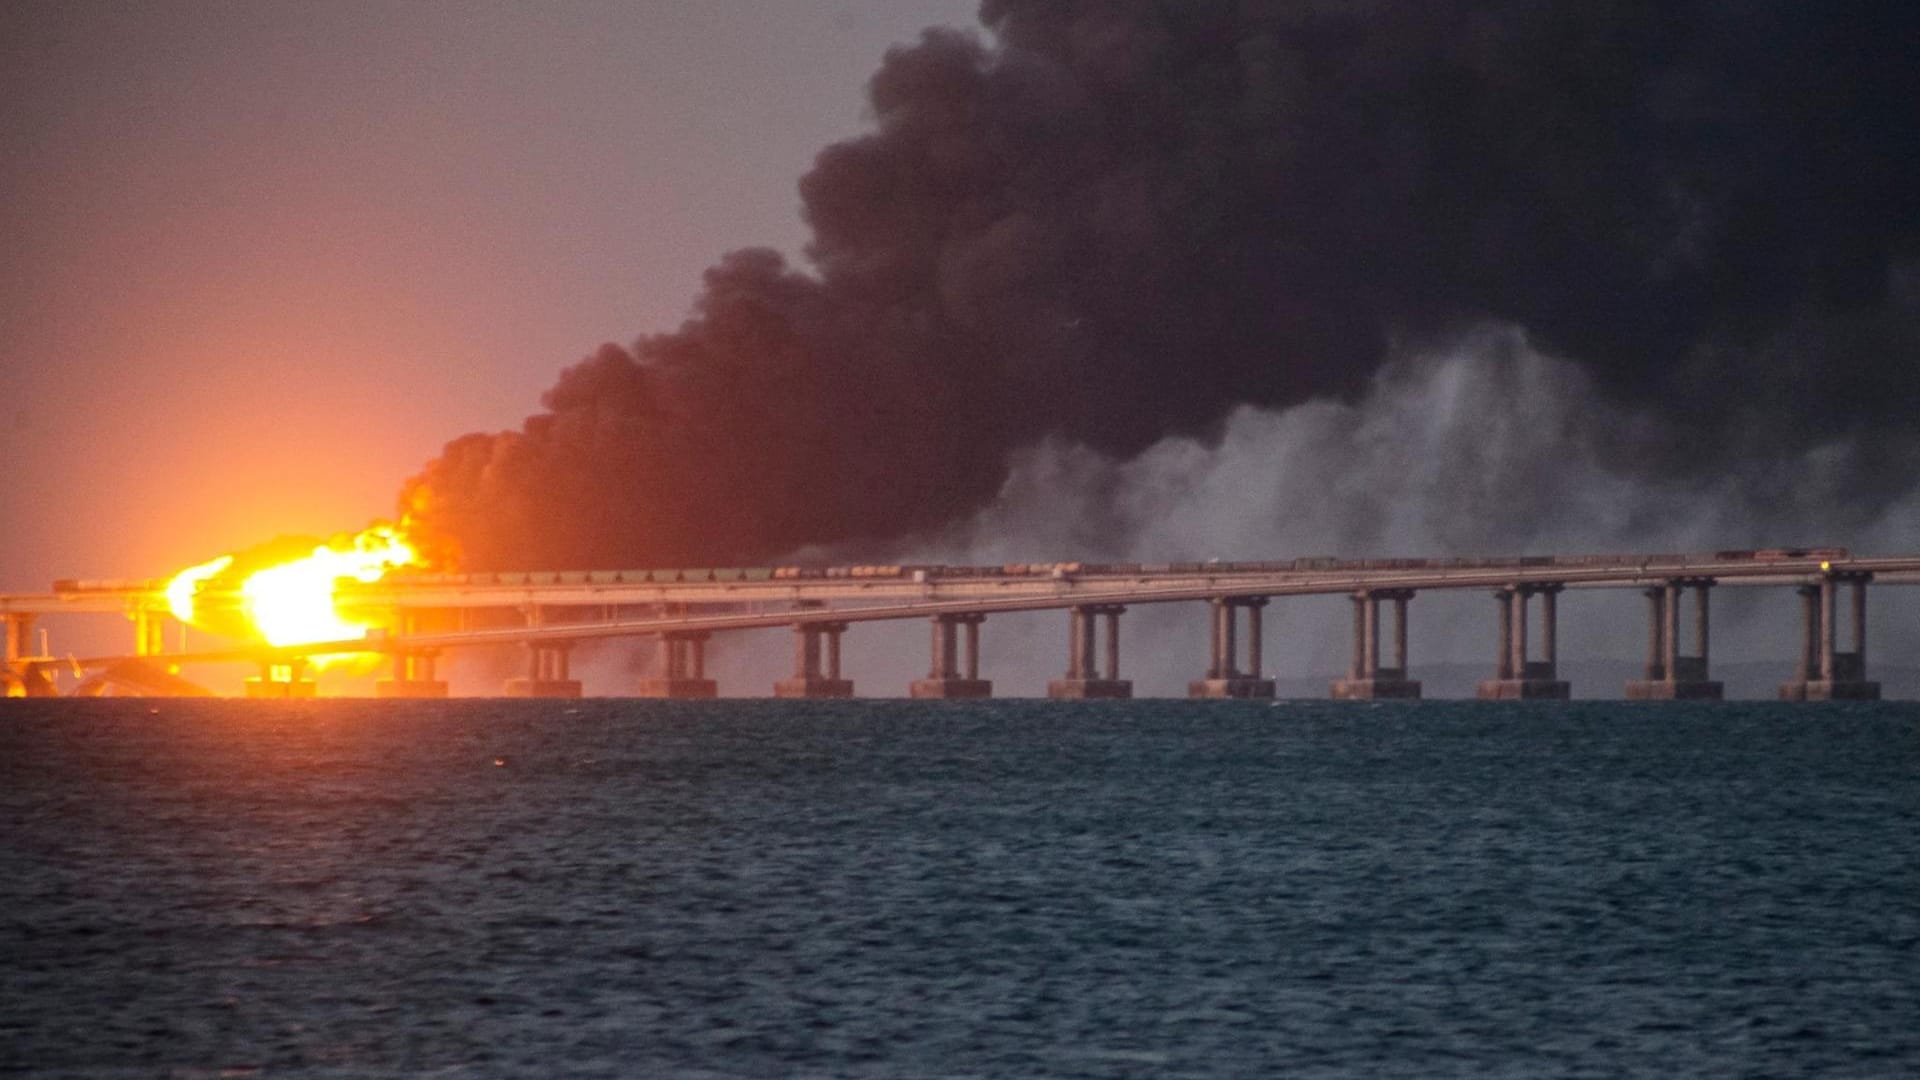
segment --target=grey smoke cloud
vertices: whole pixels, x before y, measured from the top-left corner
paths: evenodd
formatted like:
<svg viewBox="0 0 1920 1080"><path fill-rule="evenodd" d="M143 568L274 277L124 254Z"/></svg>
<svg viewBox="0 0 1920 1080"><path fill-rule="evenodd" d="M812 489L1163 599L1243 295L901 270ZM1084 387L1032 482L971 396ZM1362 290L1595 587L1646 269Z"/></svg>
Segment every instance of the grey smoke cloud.
<svg viewBox="0 0 1920 1080"><path fill-rule="evenodd" d="M1075 452L1169 470L1223 438L1238 446L1260 412L1320 401L1282 426L1290 438L1353 419L1351 403L1396 354L1432 354L1479 324L1513 325L1566 365L1435 381L1386 423L1444 425L1453 396L1516 394L1525 378L1577 380L1580 402L1551 413L1481 409L1481 424L1536 449L1523 463L1491 468L1472 438L1447 439L1404 467L1368 456L1364 430L1295 496L1338 500L1349 540L1475 547L1508 538L1573 541L1624 483L1648 489L1618 534L1680 542L1730 523L1864 527L1920 473L1911 417L1920 400L1920 265L1919 8L1890 2L1831 5L1694 0L1654 5L1462 0L1402 4L986 0L983 37L942 29L889 54L869 84L874 130L824 149L799 187L812 240L801 268L764 249L733 252L716 263L687 322L569 367L522 430L457 438L405 491L424 536L470 567L759 564L811 543L875 553L969 516L1038 482L1037 469L1066 470L1084 507L1073 539L1100 544L1108 518L1152 525L1138 507L1098 505L1111 470L1075 469ZM1437 524L1373 494L1412 483L1446 487ZM1668 510L1706 490L1739 514ZM1143 534L1174 545L1198 540L1150 526ZM1593 429L1587 403L1611 405L1605 428Z"/></svg>
<svg viewBox="0 0 1920 1080"><path fill-rule="evenodd" d="M1628 408L1607 402L1580 364L1542 354L1517 327L1486 325L1436 349L1396 354L1354 402L1321 400L1281 409L1242 408L1230 415L1217 442L1173 437L1126 461L1058 441L1017 454L1009 480L991 506L963 525L899 549L901 561L1000 563L1047 559L1064 550L1107 561L1250 560L1336 553L1350 557L1707 550L1776 545L1841 544L1862 552L1904 550L1920 532L1920 486L1833 523L1807 511L1828 501L1860 456L1845 440L1814 446L1780 463L1787 480L1767 486L1779 500L1760 501L1746 473L1687 474L1685 481L1657 484L1619 471L1608 456L1621 437L1642 425ZM1125 617L1126 664L1144 692L1178 695L1205 662L1205 622L1201 604L1137 607ZM1268 666L1285 676L1332 676L1344 667L1350 646L1345 600L1338 598L1280 600L1268 609ZM1797 646L1796 600L1787 589L1720 589L1716 595L1716 654L1721 661L1788 661ZM1564 598L1561 651L1568 659L1632 661L1644 650L1642 600L1630 591L1588 592ZM1493 604L1478 593L1428 593L1414 603L1415 664L1491 662ZM1066 663L1063 616L990 619L985 638L988 663L1002 684L1036 694ZM849 640L854 661L888 666L881 686L918 664L926 632L917 624L859 629ZM1875 654L1884 662L1911 656L1920 632L1884 588L1870 608ZM1618 696L1618 685L1576 685L1576 694ZM799 557L834 559L839 551L803 551Z"/></svg>

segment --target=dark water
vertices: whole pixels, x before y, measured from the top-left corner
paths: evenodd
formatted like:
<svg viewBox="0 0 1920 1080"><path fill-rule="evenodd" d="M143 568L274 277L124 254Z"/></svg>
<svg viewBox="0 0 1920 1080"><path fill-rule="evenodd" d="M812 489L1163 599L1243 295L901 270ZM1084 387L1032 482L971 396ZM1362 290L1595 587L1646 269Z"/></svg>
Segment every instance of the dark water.
<svg viewBox="0 0 1920 1080"><path fill-rule="evenodd" d="M1920 707L1332 705L505 702L279 704L14 701L0 708L0 1072L36 1075L1128 1077L1733 1076L1920 1076Z"/></svg>

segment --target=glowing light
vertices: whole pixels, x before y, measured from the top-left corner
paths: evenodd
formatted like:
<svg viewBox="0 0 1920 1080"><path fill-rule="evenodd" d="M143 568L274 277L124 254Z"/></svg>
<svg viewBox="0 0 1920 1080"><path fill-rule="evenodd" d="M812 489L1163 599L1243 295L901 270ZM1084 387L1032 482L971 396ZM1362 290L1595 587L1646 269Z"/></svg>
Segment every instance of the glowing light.
<svg viewBox="0 0 1920 1080"><path fill-rule="evenodd" d="M178 573L165 589L170 609L179 620L201 626L221 618L220 610L202 610L201 593L217 587L222 594L236 598L244 624L225 631L242 630L276 647L360 638L375 624L345 617L336 606L336 589L343 580L373 583L394 568L421 564L417 552L398 527L382 524L313 548L308 554L262 566L247 555L226 555Z"/></svg>
<svg viewBox="0 0 1920 1080"><path fill-rule="evenodd" d="M183 570L170 581L165 591L169 610L180 622L190 624L194 622L196 596L203 584L227 569L234 561L232 555L224 555L200 565Z"/></svg>
<svg viewBox="0 0 1920 1080"><path fill-rule="evenodd" d="M286 646L359 637L373 624L350 621L337 612L334 589L343 578L368 583L376 581L392 568L416 563L415 551L392 527L379 526L356 535L347 547L320 545L304 558L253 572L241 585L242 608L268 644Z"/></svg>

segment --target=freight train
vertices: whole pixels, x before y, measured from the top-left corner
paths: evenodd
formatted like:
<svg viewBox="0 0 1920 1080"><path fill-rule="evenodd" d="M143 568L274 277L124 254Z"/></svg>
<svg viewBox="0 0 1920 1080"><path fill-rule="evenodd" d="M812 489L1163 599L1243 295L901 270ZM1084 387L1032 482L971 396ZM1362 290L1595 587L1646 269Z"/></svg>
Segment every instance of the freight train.
<svg viewBox="0 0 1920 1080"><path fill-rule="evenodd" d="M748 568L692 568L607 571L509 572L461 574L391 573L381 584L514 586L716 583L741 584L845 579L878 582L910 581L928 582L1045 577L1063 579L1368 571L1471 570L1513 567L1696 566L1703 564L1816 560L1837 561L1850 557L1844 546L1717 551L1700 553L1604 554L1504 557L1453 557L1344 559L1325 555L1266 561L1088 562L1081 561L1014 563L991 565L918 564L867 564L844 566L783 566ZM65 581L54 584L57 592L85 591L89 586L111 584Z"/></svg>

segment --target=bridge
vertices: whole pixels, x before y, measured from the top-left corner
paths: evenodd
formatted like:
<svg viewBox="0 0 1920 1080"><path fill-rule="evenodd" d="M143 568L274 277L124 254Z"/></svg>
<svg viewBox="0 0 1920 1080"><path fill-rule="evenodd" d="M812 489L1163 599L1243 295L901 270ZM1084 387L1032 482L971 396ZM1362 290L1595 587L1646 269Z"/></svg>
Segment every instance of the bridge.
<svg viewBox="0 0 1920 1080"><path fill-rule="evenodd" d="M1190 697L1272 698L1275 684L1262 673L1262 610L1275 597L1346 594L1352 601L1352 652L1348 670L1328 690L1337 699L1418 698L1422 687L1409 676L1408 604L1422 591L1481 590L1494 598L1495 657L1477 695L1486 699L1565 699L1570 688L1558 673L1559 596L1567 591L1634 588L1647 597L1647 657L1644 676L1623 688L1628 699L1719 699L1723 685L1710 677L1710 591L1719 586L1793 588L1801 597L1802 650L1779 695L1797 701L1878 698L1880 686L1867 676L1866 618L1868 585L1920 583L1920 555L1857 557L1839 547L1679 554L1637 554L1142 564L1048 563L990 566L880 566L391 575L375 584L341 583L339 606L387 624L365 637L278 649L251 644L204 651L168 651L164 581L58 581L48 593L0 595L6 634L5 674L10 694L57 693L54 672L65 666L83 675L75 692L190 693L198 688L171 672L189 664L244 661L261 665L249 696L310 696L307 657L343 653L383 653L393 666L375 690L386 697L445 697L434 664L447 649L509 645L526 648L528 669L503 689L509 696L578 697L582 684L571 677L569 651L583 640L641 637L659 640L659 669L632 688L634 696L701 698L718 695L705 667L705 646L715 633L782 626L793 631L793 670L772 688L778 697L848 697L854 690L841 665L841 637L855 624L923 618L931 624L929 672L906 688L914 698L978 698L993 693L978 664L982 623L995 614L1048 610L1067 612L1066 663L1047 691L1056 698L1126 698L1133 685L1120 675L1120 618L1131 605L1204 602L1210 609L1211 660L1189 685ZM124 615L134 622L134 650L124 655L58 658L31 652L33 621L44 614ZM200 603L216 606L236 598L203 592Z"/></svg>

